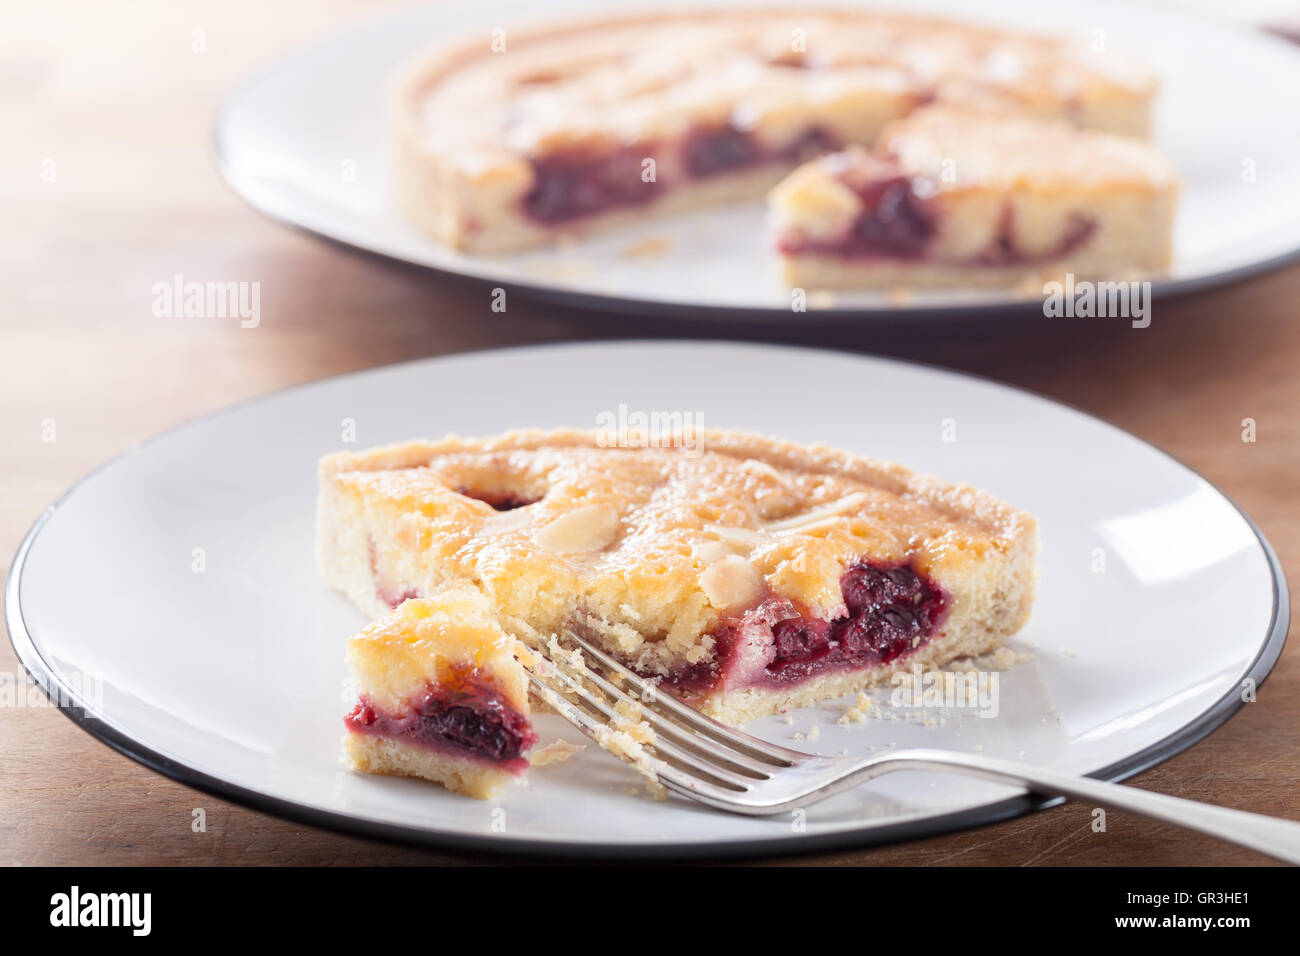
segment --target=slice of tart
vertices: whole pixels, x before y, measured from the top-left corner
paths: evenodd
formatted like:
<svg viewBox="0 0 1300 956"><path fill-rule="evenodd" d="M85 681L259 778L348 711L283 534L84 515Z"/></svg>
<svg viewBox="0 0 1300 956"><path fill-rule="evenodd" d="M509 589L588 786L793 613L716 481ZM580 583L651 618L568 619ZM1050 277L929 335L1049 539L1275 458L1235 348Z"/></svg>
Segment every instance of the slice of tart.
<svg viewBox="0 0 1300 956"><path fill-rule="evenodd" d="M526 673L515 656L522 652L515 638L501 629L484 594L472 587L451 587L431 597L407 600L350 640L347 655L359 699L345 721L344 757L353 769L371 773L410 776L439 782L453 791L488 799L528 767L525 753L537 739L530 724Z"/></svg>
<svg viewBox="0 0 1300 956"><path fill-rule="evenodd" d="M683 447L610 447L601 432L517 431L496 438L409 443L322 459L317 553L324 577L374 617L412 596L435 594L451 585L479 590L504 631L537 648L572 627L642 674L721 720L733 723L857 691L903 669L936 667L956 657L991 652L1024 624L1032 602L1037 541L1034 520L983 492L826 447L808 447L740 432L702 431Z"/></svg>
<svg viewBox="0 0 1300 956"><path fill-rule="evenodd" d="M877 11L758 9L667 13L578 22L536 30L498 30L421 57L401 71L392 90L398 200L412 222L445 243L467 251L492 252L549 243L613 224L711 203L759 197L800 161L840 145L872 143L886 124L929 102L978 102L1130 135L1146 135L1155 83L1151 73L1113 51L1097 52L1073 41Z"/></svg>
<svg viewBox="0 0 1300 956"><path fill-rule="evenodd" d="M1169 266L1178 183L1173 167L1155 148L1141 141L995 111L936 105L922 109L887 127L874 150L850 149L809 162L792 173L769 197L771 220L787 283L808 288L860 288L902 286L1009 286L1071 274L1078 280L1129 279L1157 273Z"/></svg>

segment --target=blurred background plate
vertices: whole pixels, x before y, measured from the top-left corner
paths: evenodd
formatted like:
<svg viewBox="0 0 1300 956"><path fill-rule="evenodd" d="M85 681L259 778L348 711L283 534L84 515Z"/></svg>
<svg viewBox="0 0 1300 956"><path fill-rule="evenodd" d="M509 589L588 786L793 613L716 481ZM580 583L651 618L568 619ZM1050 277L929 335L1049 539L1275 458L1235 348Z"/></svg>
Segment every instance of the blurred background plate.
<svg viewBox="0 0 1300 956"><path fill-rule="evenodd" d="M613 309L795 324L807 317L791 313L790 294L777 277L758 201L630 227L564 248L493 257L471 256L441 246L404 222L391 197L383 90L386 75L403 58L444 40L489 33L492 28L539 22L538 6L521 0L484 0L408 8L296 51L249 80L229 97L215 123L217 164L233 188L251 205L276 220L369 253L571 302ZM1153 285L1156 296L1187 291L1234 279L1283 262L1300 251L1300 173L1300 50L1282 39L1240 26L1132 4L1010 0L978 7L956 0L923 0L898 6L1027 30L1094 35L1103 30L1106 42L1143 58L1159 71L1163 85L1156 102L1155 138L1184 177L1172 271ZM891 317L924 311L976 316L998 308L1039 309L1040 302L1002 292L918 292L903 302L880 293L850 293L809 305L828 317ZM546 6L547 17L628 10L623 0L559 0ZM647 245L663 249L651 255L632 252Z"/></svg>

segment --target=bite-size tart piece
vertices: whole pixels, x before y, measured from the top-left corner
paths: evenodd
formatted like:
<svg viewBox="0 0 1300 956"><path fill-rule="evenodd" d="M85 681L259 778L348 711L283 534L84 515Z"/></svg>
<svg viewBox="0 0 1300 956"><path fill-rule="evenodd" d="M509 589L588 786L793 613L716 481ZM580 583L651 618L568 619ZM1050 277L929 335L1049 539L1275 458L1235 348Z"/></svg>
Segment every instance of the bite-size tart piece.
<svg viewBox="0 0 1300 956"><path fill-rule="evenodd" d="M804 164L773 190L769 198L771 221L786 281L795 287L844 288L950 286L1009 286L1073 273L1076 280L1131 279L1159 272L1170 264L1178 179L1167 158L1146 142L1000 112L939 105L927 107L887 127L873 151L854 147Z"/></svg>
<svg viewBox="0 0 1300 956"><path fill-rule="evenodd" d="M344 758L353 769L370 773L412 776L437 782L456 792L488 799L527 767L526 751L538 740L529 722L528 679L516 655L528 652L498 624L489 602L477 588L452 586L428 598L407 599L350 640L346 654L359 697L345 721Z"/></svg>
<svg viewBox="0 0 1300 956"><path fill-rule="evenodd" d="M396 183L399 202L412 222L445 243L469 251L492 252L549 243L610 225L724 201L757 198L803 159L845 144L871 144L886 124L931 101L981 102L1130 135L1146 135L1155 82L1150 72L1111 50L1101 55L1074 41L878 11L758 9L678 12L574 22L537 30L501 30L425 55L399 71L390 99L396 137Z"/></svg>
<svg viewBox="0 0 1300 956"><path fill-rule="evenodd" d="M569 628L582 633L660 687L731 723L859 690L916 664L926 668L993 650L1024 624L1032 603L1037 538L1033 519L980 491L826 447L799 445L740 432L712 430L695 433L683 447L611 447L602 433L561 430L516 432L481 440L445 439L328 456L321 462L318 525L318 561L326 579L374 617L412 596L436 593L450 584L479 589L506 632L537 648Z"/></svg>

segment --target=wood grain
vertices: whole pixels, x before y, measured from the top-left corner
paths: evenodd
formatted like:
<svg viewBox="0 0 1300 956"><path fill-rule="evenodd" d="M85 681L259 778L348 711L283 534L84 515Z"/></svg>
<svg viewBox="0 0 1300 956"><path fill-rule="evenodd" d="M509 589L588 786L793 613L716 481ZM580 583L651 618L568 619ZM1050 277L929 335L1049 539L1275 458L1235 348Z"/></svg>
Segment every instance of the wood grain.
<svg viewBox="0 0 1300 956"><path fill-rule="evenodd" d="M69 0L10 11L0 45L0 126L15 133L0 153L2 330L0 341L0 552L8 556L44 507L84 473L136 442L231 402L318 377L410 358L507 344L627 336L685 336L789 341L899 356L974 372L1050 395L1131 430L1186 462L1231 495L1257 521L1294 577L1300 579L1300 384L1300 266L1211 292L1156 304L1151 328L1133 331L1122 323L1033 317L853 330L802 326L782 332L588 313L512 299L507 314L492 313L487 289L344 253L262 220L228 191L212 168L207 148L210 119L222 96L239 78L288 46L344 24L369 6L347 0L245 4L198 2L113 5ZM117 756L49 707L0 708L0 864L326 864L474 862L495 859L388 846L295 825L198 794ZM1092 833L1088 808L1067 806L996 826L912 844L791 861L827 864L1227 864L1264 862L1261 856L1116 813L1106 834ZM1209 739L1134 780L1139 787L1300 819L1300 650L1291 647L1254 703ZM260 280L263 324L249 331L228 320L153 318L150 286L179 272L194 277ZM0 671L23 674L7 642L0 649ZM1241 420L1258 422L1258 442L1242 443ZM191 832L191 810L207 811L207 833ZM57 441L41 441L47 419L55 422ZM205 53L192 52L196 30L203 31Z"/></svg>

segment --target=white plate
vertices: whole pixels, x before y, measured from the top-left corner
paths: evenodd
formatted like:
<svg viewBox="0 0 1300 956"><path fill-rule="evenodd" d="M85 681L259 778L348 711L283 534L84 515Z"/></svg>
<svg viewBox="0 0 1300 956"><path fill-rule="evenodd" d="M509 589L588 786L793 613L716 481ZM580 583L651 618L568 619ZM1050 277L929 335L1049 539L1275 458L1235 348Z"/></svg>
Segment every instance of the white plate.
<svg viewBox="0 0 1300 956"><path fill-rule="evenodd" d="M229 98L216 123L217 164L234 189L254 207L277 220L382 256L572 301L636 310L676 309L714 319L741 308L746 320L792 321L790 293L777 279L763 229L763 203L755 202L621 230L568 248L497 257L465 256L427 239L402 219L390 194L388 140L382 105L384 80L391 67L412 53L449 37L488 36L491 28L537 20L537 4L513 0L483 0L407 9L293 53L249 81ZM1300 51L1280 39L1232 26L1129 5L1000 0L995 9L977 11L962 0L931 0L906 6L1001 24L1063 33L1104 31L1105 43L1137 50L1162 73L1164 86L1157 103L1157 137L1184 177L1172 272L1152 287L1157 295L1217 283L1276 264L1300 251L1300 115L1293 92L1300 88ZM1000 292L937 292L917 294L905 305L879 294L853 294L809 306L832 316L891 315L912 311L986 311L993 307L1036 307L1033 301ZM558 0L546 12L627 8L624 0ZM671 240L667 253L654 256L628 256L628 248L641 240Z"/></svg>
<svg viewBox="0 0 1300 956"><path fill-rule="evenodd" d="M415 781L352 775L337 762L345 699L344 643L364 618L319 580L312 560L316 458L339 447L344 419L355 424L357 447L445 433L488 434L520 426L594 426L601 411L691 411L704 423L839 445L983 487L1039 516L1043 541L1040 597L1017 647L1035 656L1002 674L997 717L891 708L884 693L882 708L900 719L837 725L844 704L800 711L791 726L774 717L757 722L753 730L780 743L819 725L819 740L791 744L829 753L911 745L977 751L1115 780L1179 751L1216 727L1240 705L1243 680L1261 681L1280 652L1288 621L1285 586L1275 559L1247 518L1205 480L1138 439L1076 411L996 384L909 364L809 350L734 344L630 343L516 349L415 362L301 386L200 420L132 450L80 483L43 516L21 547L8 582L6 613L12 640L26 667L88 731L145 764L201 789L306 821L404 840L494 848L613 854L773 852L895 839L999 819L1038 805L1012 788L941 775L900 773L809 809L802 830L788 818L752 819L721 814L675 798L661 804L634 793L638 778L618 761L591 747L569 762L536 769L495 804L466 799ZM542 735L583 740L553 716L537 720Z"/></svg>

